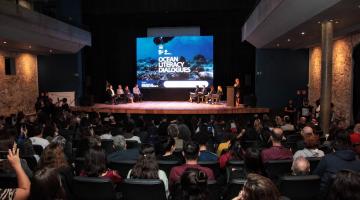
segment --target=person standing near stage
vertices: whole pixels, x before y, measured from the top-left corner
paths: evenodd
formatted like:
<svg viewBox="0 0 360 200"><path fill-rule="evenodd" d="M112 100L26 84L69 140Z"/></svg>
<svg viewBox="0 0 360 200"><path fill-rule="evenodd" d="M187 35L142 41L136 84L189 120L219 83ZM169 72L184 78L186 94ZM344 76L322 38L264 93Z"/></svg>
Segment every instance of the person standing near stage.
<svg viewBox="0 0 360 200"><path fill-rule="evenodd" d="M115 95L115 93L113 89L112 85L109 85L106 91L107 97L109 98L107 98L110 103L115 103L113 102Z"/></svg>
<svg viewBox="0 0 360 200"><path fill-rule="evenodd" d="M125 92L124 90L125 96L126 96L128 100L130 100L131 103L134 103L134 99L133 101L134 97L130 90L129 89L129 88L126 84L125 88Z"/></svg>
<svg viewBox="0 0 360 200"><path fill-rule="evenodd" d="M142 94L138 86L138 84L135 84L134 88L133 86L133 91L134 99L137 101L142 101Z"/></svg>
<svg viewBox="0 0 360 200"><path fill-rule="evenodd" d="M235 93L235 98L236 106L239 106L240 105L242 101L241 100L241 89L240 80L241 79L237 78L236 77L234 85Z"/></svg>

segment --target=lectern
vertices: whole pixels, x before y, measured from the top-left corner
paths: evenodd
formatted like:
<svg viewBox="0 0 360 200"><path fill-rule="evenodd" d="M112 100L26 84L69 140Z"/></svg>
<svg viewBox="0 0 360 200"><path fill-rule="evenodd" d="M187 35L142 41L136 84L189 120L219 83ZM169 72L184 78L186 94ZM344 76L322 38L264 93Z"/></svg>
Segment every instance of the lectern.
<svg viewBox="0 0 360 200"><path fill-rule="evenodd" d="M234 107L235 103L234 105L234 87L232 86L227 86L227 106L228 106Z"/></svg>

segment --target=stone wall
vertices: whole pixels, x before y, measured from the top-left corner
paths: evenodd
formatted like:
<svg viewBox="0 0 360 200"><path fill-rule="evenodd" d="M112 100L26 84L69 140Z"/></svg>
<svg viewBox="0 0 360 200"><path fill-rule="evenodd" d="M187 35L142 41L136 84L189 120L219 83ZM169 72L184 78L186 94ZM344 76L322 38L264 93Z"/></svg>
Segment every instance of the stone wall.
<svg viewBox="0 0 360 200"><path fill-rule="evenodd" d="M346 119L348 124L350 124L352 119L352 104L353 64L352 53L353 49L360 41L360 34L353 34L345 37L334 41L333 46L333 69L332 92L332 101L335 106L335 111L338 115L342 116ZM320 98L321 88L321 49L318 45L317 47L310 48L309 55L309 98L310 102L314 105L316 100Z"/></svg>
<svg viewBox="0 0 360 200"><path fill-rule="evenodd" d="M37 56L32 54L24 53L16 53L0 52L0 115L8 115L20 111L24 111L26 115L35 112L34 105L36 101L38 94L38 77L37 60ZM16 75L5 75L5 57L9 57L15 57Z"/></svg>

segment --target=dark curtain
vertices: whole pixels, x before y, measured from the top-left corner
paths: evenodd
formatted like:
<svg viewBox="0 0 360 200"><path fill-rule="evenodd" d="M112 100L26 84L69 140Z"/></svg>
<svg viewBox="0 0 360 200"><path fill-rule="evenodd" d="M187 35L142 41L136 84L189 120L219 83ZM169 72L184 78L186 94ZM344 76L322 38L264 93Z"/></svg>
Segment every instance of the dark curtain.
<svg viewBox="0 0 360 200"><path fill-rule="evenodd" d="M353 71L353 110L354 122L360 122L360 44L359 44L354 48L353 53L354 66Z"/></svg>

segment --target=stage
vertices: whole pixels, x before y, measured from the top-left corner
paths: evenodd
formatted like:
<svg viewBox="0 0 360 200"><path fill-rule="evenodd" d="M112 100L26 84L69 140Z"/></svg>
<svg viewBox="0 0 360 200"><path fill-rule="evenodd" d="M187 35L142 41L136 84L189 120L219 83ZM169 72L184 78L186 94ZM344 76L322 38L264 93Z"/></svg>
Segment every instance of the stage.
<svg viewBox="0 0 360 200"><path fill-rule="evenodd" d="M260 108L238 107L231 107L227 106L225 102L217 104L193 103L188 102L184 101L146 101L140 102L114 105L104 104L96 104L93 106L80 106L72 107L72 111L89 112L117 113L145 114L244 114L265 113L269 113L269 108Z"/></svg>

